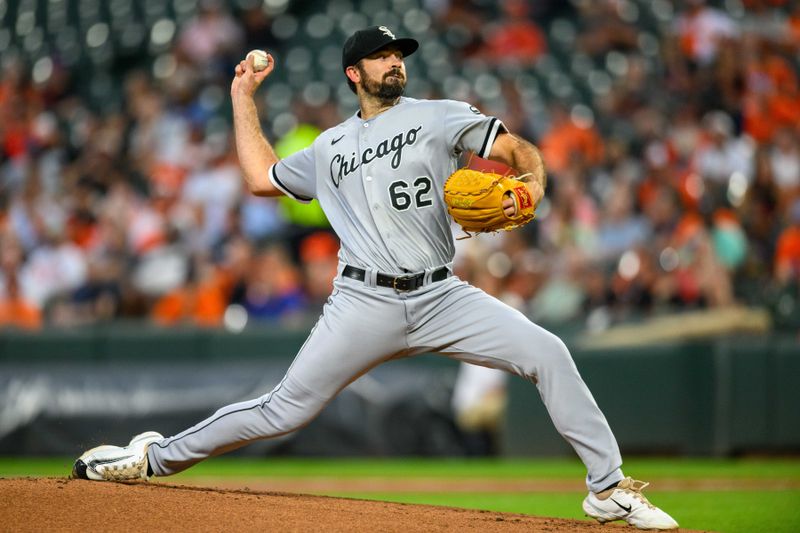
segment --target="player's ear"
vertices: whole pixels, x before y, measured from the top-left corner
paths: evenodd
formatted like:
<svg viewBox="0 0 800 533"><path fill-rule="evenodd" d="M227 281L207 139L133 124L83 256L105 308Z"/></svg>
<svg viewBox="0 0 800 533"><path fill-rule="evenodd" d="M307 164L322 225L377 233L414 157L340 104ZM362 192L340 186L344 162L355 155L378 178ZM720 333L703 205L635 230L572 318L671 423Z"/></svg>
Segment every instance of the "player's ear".
<svg viewBox="0 0 800 533"><path fill-rule="evenodd" d="M351 82L356 83L360 82L360 73L357 68L353 66L346 67L345 73L347 77Z"/></svg>

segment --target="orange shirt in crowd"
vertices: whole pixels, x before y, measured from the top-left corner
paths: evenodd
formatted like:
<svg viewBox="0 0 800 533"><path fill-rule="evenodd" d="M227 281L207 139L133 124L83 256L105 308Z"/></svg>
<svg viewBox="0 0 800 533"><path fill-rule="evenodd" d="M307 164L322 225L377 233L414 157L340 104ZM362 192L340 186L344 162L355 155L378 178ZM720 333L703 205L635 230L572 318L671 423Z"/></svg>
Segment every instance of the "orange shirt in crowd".
<svg viewBox="0 0 800 533"><path fill-rule="evenodd" d="M766 97L759 95L746 95L743 101L743 130L756 141L760 143L768 142L772 137L775 130L775 124L770 115L769 110L769 105Z"/></svg>
<svg viewBox="0 0 800 533"><path fill-rule="evenodd" d="M566 169L569 165L570 160L574 157L580 157L589 165L599 164L603 157L604 145L598 133L591 127L581 127L570 121L566 121L561 124L555 126L542 137L540 144L541 152L549 170L557 173Z"/></svg>
<svg viewBox="0 0 800 533"><path fill-rule="evenodd" d="M535 62L547 49L546 40L540 28L530 21L521 20L505 24L488 38L486 44L486 53L492 59L499 62L510 60L526 63Z"/></svg>
<svg viewBox="0 0 800 533"><path fill-rule="evenodd" d="M8 298L10 299L0 300L0 327L7 326L30 330L39 329L42 324L41 312L37 308L20 298Z"/></svg>
<svg viewBox="0 0 800 533"><path fill-rule="evenodd" d="M704 227L704 222L702 216L695 212L689 211L682 215L673 231L672 237L674 245L680 247L685 245L701 232Z"/></svg>
<svg viewBox="0 0 800 533"><path fill-rule="evenodd" d="M152 319L161 325L172 325L184 322L206 327L213 327L221 324L227 304L224 276L215 274L208 280L176 289L160 298L153 307L151 314Z"/></svg>
<svg viewBox="0 0 800 533"><path fill-rule="evenodd" d="M781 234L777 242L775 257L775 264L778 275L782 277L791 277L793 272L796 277L800 278L800 225L794 225L785 229Z"/></svg>
<svg viewBox="0 0 800 533"><path fill-rule="evenodd" d="M800 13L798 13L789 17L789 30L791 41L795 46L800 46Z"/></svg>
<svg viewBox="0 0 800 533"><path fill-rule="evenodd" d="M743 112L744 120L744 130L758 142L769 142L776 130L786 126L793 127L800 123L800 94L797 77L792 68L783 57L773 54L765 57L762 61L751 66L748 73L748 78L769 80L768 89L757 92L751 91L745 95Z"/></svg>

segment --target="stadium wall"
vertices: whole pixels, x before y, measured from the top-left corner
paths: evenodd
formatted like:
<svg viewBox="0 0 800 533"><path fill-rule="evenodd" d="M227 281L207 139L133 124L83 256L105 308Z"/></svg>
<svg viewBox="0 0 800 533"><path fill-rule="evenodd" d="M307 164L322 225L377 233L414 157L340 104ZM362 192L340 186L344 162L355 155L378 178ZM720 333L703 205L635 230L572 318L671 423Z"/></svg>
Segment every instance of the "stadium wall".
<svg viewBox="0 0 800 533"><path fill-rule="evenodd" d="M723 456L750 453L795 453L800 450L800 391L797 380L800 375L800 345L791 336L733 337L623 348L573 350L573 356L583 376L614 431L623 452ZM505 422L503 453L509 455L554 455L571 453L566 444L554 430L541 403L531 401L531 386L520 379L513 379L509 388L509 408Z"/></svg>
<svg viewBox="0 0 800 533"><path fill-rule="evenodd" d="M236 334L220 331L190 329L182 330L117 325L113 327L65 331L50 330L34 334L4 332L0 337L0 453L36 455L70 454L95 441L124 442L135 432L152 428L171 435L205 418L223 405L262 395L277 384L306 336L306 329L253 329ZM614 430L623 452L723 456L747 453L790 453L800 451L800 344L790 335L730 336L628 347L590 348L567 339L579 369ZM298 434L244 448L241 454L334 455L457 455L470 453L453 421L450 402L458 364L442 357L425 356L381 365L341 393L313 423ZM508 387L508 405L500 434L498 452L507 456L559 456L573 453L554 429L532 384L514 377Z"/></svg>

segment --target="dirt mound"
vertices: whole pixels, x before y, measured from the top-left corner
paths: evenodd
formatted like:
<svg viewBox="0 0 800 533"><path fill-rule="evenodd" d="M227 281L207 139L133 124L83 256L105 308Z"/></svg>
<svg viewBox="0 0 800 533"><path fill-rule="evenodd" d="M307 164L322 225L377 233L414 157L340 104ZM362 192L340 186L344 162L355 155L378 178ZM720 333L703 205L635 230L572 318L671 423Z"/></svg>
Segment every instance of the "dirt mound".
<svg viewBox="0 0 800 533"><path fill-rule="evenodd" d="M21 479L0 479L0 523L4 531L25 532L53 531L80 532L93 530L114 531L263 531L388 532L474 531L487 532L549 532L610 531L598 524L590 522L483 511L270 492L177 486L158 483L103 483L55 478L25 478Z"/></svg>

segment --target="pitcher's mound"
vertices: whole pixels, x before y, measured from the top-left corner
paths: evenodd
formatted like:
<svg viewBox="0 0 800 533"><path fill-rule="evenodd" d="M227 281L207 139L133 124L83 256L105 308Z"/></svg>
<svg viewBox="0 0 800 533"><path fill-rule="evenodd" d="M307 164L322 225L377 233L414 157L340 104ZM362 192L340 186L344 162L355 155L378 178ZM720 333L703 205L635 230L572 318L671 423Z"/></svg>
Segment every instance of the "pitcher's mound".
<svg viewBox="0 0 800 533"><path fill-rule="evenodd" d="M0 479L0 522L4 530L18 532L63 531L67 532L104 531L254 531L397 532L465 531L488 532L543 532L610 531L594 522L549 518L485 511L281 493L189 487L152 483L120 484L53 478Z"/></svg>

